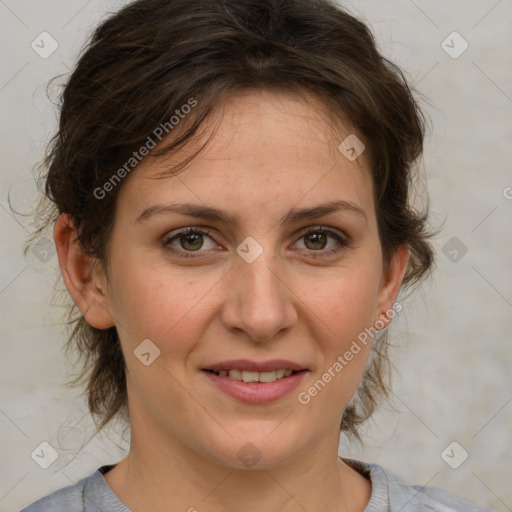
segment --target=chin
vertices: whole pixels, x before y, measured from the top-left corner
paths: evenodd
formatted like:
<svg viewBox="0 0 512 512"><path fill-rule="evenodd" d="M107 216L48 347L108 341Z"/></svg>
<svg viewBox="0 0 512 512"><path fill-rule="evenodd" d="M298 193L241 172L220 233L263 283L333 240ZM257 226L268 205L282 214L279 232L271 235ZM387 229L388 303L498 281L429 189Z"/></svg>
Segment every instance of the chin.
<svg viewBox="0 0 512 512"><path fill-rule="evenodd" d="M263 429L261 423L252 421L244 424L242 433L239 425L236 433L226 425L226 429L232 436L223 431L222 440L212 441L206 448L217 463L233 469L267 469L291 463L298 454L298 450L300 446L300 438L279 422L273 422ZM212 447L216 447L215 453L212 453ZM307 431L305 428L302 432Z"/></svg>

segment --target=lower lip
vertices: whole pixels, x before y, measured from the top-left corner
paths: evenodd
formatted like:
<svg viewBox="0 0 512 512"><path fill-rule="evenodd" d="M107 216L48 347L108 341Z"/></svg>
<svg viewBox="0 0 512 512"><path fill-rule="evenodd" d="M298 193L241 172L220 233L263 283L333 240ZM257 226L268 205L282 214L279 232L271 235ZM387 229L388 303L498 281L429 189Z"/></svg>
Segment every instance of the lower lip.
<svg viewBox="0 0 512 512"><path fill-rule="evenodd" d="M217 374L203 370L202 372L222 391L231 397L247 403L258 404L268 403L276 401L290 393L297 388L307 372L307 369L269 383L263 383L259 382L248 383L227 377L217 375Z"/></svg>

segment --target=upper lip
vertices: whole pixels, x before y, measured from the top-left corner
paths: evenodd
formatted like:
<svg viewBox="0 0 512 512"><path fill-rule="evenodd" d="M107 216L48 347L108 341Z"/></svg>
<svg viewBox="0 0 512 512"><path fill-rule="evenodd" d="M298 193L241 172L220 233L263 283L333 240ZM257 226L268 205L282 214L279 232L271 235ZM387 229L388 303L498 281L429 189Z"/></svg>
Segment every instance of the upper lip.
<svg viewBox="0 0 512 512"><path fill-rule="evenodd" d="M260 372L267 372L282 369L288 369L297 371L308 370L305 366L292 361L281 359L276 359L263 362L259 362L243 359L239 359L237 360L232 360L216 363L209 365L202 369L215 371L226 370L242 370Z"/></svg>

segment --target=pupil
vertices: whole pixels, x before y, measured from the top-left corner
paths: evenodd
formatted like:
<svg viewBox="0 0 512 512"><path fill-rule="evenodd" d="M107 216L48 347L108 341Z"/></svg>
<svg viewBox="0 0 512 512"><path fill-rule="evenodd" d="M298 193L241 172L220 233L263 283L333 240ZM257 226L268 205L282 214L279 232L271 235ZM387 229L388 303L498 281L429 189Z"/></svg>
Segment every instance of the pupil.
<svg viewBox="0 0 512 512"><path fill-rule="evenodd" d="M194 247L194 241L192 241L192 250L196 250L200 248L202 244L200 240L201 235L197 234L186 234L185 237L185 245L181 244L184 248L188 248L186 246L188 243L190 239L195 239L196 245L199 240L199 245Z"/></svg>
<svg viewBox="0 0 512 512"><path fill-rule="evenodd" d="M325 238L325 234L323 233L315 233L310 235L309 235L308 239L311 240L311 239L315 240L313 242L314 245L320 243L320 247L316 246L315 248L323 248L324 244L321 243L321 238Z"/></svg>

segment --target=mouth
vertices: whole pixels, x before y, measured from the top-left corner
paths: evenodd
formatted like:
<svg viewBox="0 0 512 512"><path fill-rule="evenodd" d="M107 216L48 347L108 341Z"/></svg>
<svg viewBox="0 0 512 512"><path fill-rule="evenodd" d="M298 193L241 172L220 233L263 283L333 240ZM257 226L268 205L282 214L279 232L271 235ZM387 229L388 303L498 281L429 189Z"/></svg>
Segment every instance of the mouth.
<svg viewBox="0 0 512 512"><path fill-rule="evenodd" d="M269 383L289 377L297 373L306 372L306 369L297 371L298 370L286 369L279 369L272 371L266 371L262 372L245 370L231 369L214 370L208 369L202 370L214 374L220 377L224 377L239 381L242 381L246 383Z"/></svg>
<svg viewBox="0 0 512 512"><path fill-rule="evenodd" d="M240 402L253 405L265 405L290 396L303 380L309 371L296 365L297 369L287 368L281 368L282 364L278 366L273 361L270 365L267 362L265 371L248 370L243 367L236 368L217 364L217 368L204 368L200 371L214 387L225 395ZM274 366L274 369L268 369L269 366ZM257 365L253 362L253 368ZM259 365L260 370L262 365Z"/></svg>

